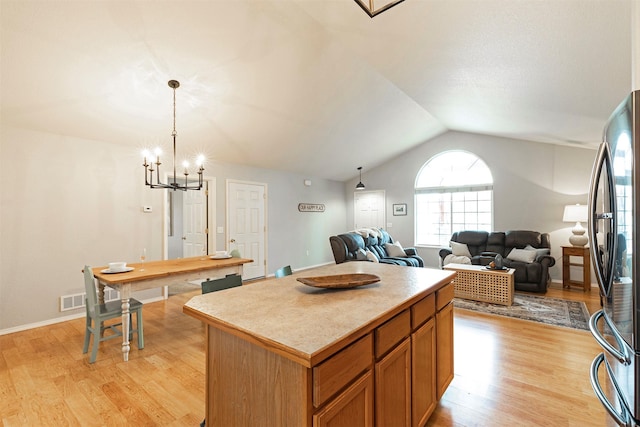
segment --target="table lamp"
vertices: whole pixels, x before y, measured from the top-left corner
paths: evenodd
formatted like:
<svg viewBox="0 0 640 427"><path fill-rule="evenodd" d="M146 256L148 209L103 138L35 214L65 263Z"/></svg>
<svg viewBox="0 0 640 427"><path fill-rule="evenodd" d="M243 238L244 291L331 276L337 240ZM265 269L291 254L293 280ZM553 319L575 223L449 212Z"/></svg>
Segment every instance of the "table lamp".
<svg viewBox="0 0 640 427"><path fill-rule="evenodd" d="M575 222L575 225L572 229L572 236L568 239L572 245L580 247L585 246L588 242L588 236L584 235L586 230L582 227L581 222L586 222L588 219L588 215L587 206L585 205L575 204L577 205L569 205L565 206L563 218L563 222Z"/></svg>

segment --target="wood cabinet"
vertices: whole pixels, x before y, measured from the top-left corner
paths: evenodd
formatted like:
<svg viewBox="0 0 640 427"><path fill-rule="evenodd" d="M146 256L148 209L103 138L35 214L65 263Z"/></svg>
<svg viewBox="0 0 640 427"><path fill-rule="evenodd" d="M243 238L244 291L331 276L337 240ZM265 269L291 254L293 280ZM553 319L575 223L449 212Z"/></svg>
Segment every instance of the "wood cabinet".
<svg viewBox="0 0 640 427"><path fill-rule="evenodd" d="M446 350L453 342L453 312L452 307L453 285L449 285L437 293L428 296L383 325L375 330L376 346L376 358L383 356L375 365L375 384L376 426L424 426L435 407L439 398L453 378L453 349ZM436 313L436 300L440 303L442 309ZM438 336L438 331L442 331L443 337ZM441 362L446 366L438 368Z"/></svg>
<svg viewBox="0 0 640 427"><path fill-rule="evenodd" d="M425 425L429 417L434 410L437 403L436 388L436 341L435 318L431 318L430 320L413 333L411 338L412 350L412 426L416 427Z"/></svg>
<svg viewBox="0 0 640 427"><path fill-rule="evenodd" d="M453 303L451 302L436 314L436 338L437 342L436 347L436 393L436 399L440 399L453 379L454 375L453 327Z"/></svg>
<svg viewBox="0 0 640 427"><path fill-rule="evenodd" d="M454 326L453 309L454 284L452 283L436 291L436 329L437 343L436 348L437 358L436 362L437 368L437 399L440 399L453 379L454 375L454 354L453 331Z"/></svg>
<svg viewBox="0 0 640 427"><path fill-rule="evenodd" d="M376 427L390 426L409 426L411 419L411 343L408 337L375 365L375 388L376 392L375 401Z"/></svg>
<svg viewBox="0 0 640 427"><path fill-rule="evenodd" d="M313 427L372 427L374 415L373 405L374 393L373 376L371 371L367 371L362 377L340 394L321 410L313 416Z"/></svg>
<svg viewBox="0 0 640 427"><path fill-rule="evenodd" d="M322 272L342 273L353 270L378 274L382 279L379 285L345 292L323 292L304 288L291 276L224 291L195 297L187 305L186 312L207 323L206 423L208 427L224 426L301 427L351 427L424 426L453 375L453 348L443 348L452 345L453 327L451 301L453 297L452 272L352 262L324 268Z"/></svg>
<svg viewBox="0 0 640 427"><path fill-rule="evenodd" d="M562 246L562 256L563 288L569 288L572 286L579 286L585 291L590 291L591 287L591 283L590 272L591 268L590 263L590 256L589 247ZM575 280L571 279L571 267L578 267L582 269L582 280ZM581 263L572 262L572 257L581 258Z"/></svg>

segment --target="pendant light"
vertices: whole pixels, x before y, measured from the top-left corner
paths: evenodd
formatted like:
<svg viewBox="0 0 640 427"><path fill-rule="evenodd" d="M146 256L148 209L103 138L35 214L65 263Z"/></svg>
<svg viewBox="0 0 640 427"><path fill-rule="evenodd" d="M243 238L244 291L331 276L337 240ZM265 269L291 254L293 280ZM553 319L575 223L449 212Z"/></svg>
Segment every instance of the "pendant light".
<svg viewBox="0 0 640 427"><path fill-rule="evenodd" d="M177 183L176 158L176 90L181 84L175 80L170 80L167 85L173 89L173 129L172 133L173 143L173 181L166 184L160 181L160 150L157 148L155 153L156 159L154 163L152 158L147 164L147 157L151 155L146 151L143 154L144 158L145 178L145 184L151 188L171 189L184 191L189 190L200 190L203 186L203 171L204 155L199 155L196 160L198 179L198 183L189 184L188 177L188 162L183 162L184 170L184 185ZM155 184L154 181L154 170L156 173Z"/></svg>
<svg viewBox="0 0 640 427"><path fill-rule="evenodd" d="M365 185L362 182L362 168L361 166L357 168L359 172L360 179L358 183L355 188L357 190L361 190L365 189Z"/></svg>

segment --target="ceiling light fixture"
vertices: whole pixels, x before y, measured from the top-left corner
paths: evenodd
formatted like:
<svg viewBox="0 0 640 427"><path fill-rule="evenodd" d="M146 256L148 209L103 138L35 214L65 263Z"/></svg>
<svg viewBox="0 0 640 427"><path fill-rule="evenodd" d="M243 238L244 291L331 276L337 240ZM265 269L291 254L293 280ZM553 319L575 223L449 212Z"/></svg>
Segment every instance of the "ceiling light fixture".
<svg viewBox="0 0 640 427"><path fill-rule="evenodd" d="M400 3L405 0L355 0L358 5L372 18L382 12L389 9L394 6Z"/></svg>
<svg viewBox="0 0 640 427"><path fill-rule="evenodd" d="M143 152L145 173L145 184L151 188L169 189L186 191L187 190L200 190L203 185L203 178L202 174L204 170L203 164L204 162L204 155L198 155L196 159L198 178L198 183L189 185L188 176L189 163L186 161L183 162L184 170L184 185L177 183L176 162L176 90L181 84L175 80L170 80L167 85L173 89L173 129L172 133L173 141L173 181L167 184L160 182L160 158L161 150L157 147L154 153L156 157L156 162L147 163L147 158L151 154L146 150ZM154 184L154 170L156 173L156 179Z"/></svg>
<svg viewBox="0 0 640 427"><path fill-rule="evenodd" d="M359 182L356 186L355 189L357 190L361 190L365 189L365 185L362 182L362 168L361 166L357 168L359 170L360 174L360 178Z"/></svg>

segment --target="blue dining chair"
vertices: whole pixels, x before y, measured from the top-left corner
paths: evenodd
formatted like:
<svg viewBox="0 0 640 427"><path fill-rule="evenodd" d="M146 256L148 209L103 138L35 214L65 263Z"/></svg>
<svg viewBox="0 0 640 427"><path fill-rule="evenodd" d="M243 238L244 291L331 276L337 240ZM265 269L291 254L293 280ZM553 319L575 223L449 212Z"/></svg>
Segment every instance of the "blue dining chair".
<svg viewBox="0 0 640 427"><path fill-rule="evenodd" d="M83 354L87 354L91 335L93 335L93 344L90 359L90 363L95 363L99 343L105 341L115 338L121 337L123 332L116 327L123 325L120 323L116 323L104 326L104 321L112 319L122 317L121 301L112 301L102 304L98 301L94 276L91 267L85 265L84 269L86 320L85 337L83 350ZM137 332L138 344L138 348L143 350L144 346L142 310L143 303L133 298L130 298L130 316L129 320L130 328L130 332L129 339L132 340L133 332ZM136 314L136 329L133 329L131 312ZM104 330L110 330L115 333L104 336Z"/></svg>
<svg viewBox="0 0 640 427"><path fill-rule="evenodd" d="M230 274L223 278L212 280L208 280L201 283L202 291L203 295L204 294L217 291L234 287L242 286L242 279L240 275L234 274Z"/></svg>
<svg viewBox="0 0 640 427"><path fill-rule="evenodd" d="M288 265L276 270L274 274L276 278L279 278L287 276L292 274L292 270L290 265Z"/></svg>

